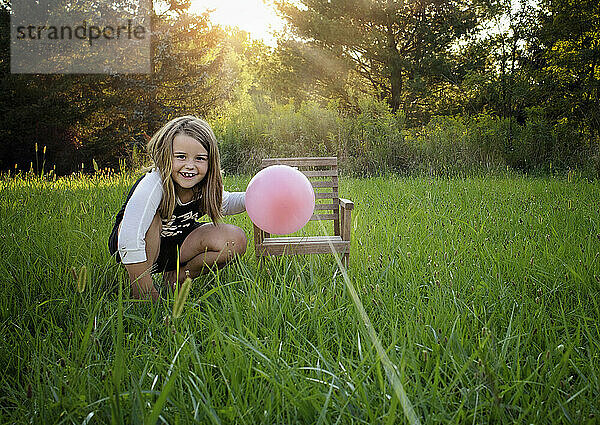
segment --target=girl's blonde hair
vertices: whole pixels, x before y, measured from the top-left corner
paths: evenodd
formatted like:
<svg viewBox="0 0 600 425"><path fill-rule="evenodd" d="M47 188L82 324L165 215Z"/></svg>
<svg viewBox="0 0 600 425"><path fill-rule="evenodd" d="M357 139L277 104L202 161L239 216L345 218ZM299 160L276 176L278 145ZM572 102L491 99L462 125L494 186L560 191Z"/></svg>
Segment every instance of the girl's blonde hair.
<svg viewBox="0 0 600 425"><path fill-rule="evenodd" d="M173 143L176 136L182 134L193 138L202 144L208 153L208 170L204 179L194 187L194 197L199 199L200 214L207 214L215 224L222 218L221 210L223 186L220 168L220 158L216 139L212 130L206 121L193 116L183 116L172 120L155 133L148 143L147 150L153 164L160 171L163 187L163 195L159 209L160 218L171 218L176 202L175 186L171 176L172 171Z"/></svg>

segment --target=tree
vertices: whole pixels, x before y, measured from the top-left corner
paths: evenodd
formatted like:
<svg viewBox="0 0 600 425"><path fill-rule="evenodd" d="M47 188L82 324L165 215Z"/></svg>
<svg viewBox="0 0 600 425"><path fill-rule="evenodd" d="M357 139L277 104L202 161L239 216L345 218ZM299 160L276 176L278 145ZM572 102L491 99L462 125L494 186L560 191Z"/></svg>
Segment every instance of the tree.
<svg viewBox="0 0 600 425"><path fill-rule="evenodd" d="M292 26L295 35L301 38L310 49L320 51L321 57L339 58L348 64L365 79L379 97L387 100L393 111L404 107L406 109L433 85L445 82L458 82L462 78L452 60L453 50L457 48L457 43L474 32L480 19L490 11L489 5L477 1L459 0L408 0L404 1L388 0L366 0L357 2L346 0L304 0L300 2L285 0L276 0L276 5ZM313 64L320 61L319 55L313 55ZM305 56L306 61L312 60Z"/></svg>
<svg viewBox="0 0 600 425"><path fill-rule="evenodd" d="M0 3L0 111L0 134L3 148L0 153L0 169L12 169L17 162L19 169L28 168L30 163L36 164L36 153L40 158L46 145L46 170L56 164L56 173L65 174L79 169L83 161L90 170L93 158L102 167L117 167L120 158L128 158L133 145L142 148L148 137L167 120L181 114L205 115L229 97L235 85L235 79L223 64L226 50L223 44L224 32L210 23L208 14L197 16L187 13L189 0L168 0L153 16L152 56L153 72L149 74L88 75L84 74L28 75L10 73L10 5ZM122 0L121 5L130 1Z"/></svg>
<svg viewBox="0 0 600 425"><path fill-rule="evenodd" d="M538 103L545 108L551 118L558 121L562 120L570 123L589 135L596 138L600 137L600 100L599 96L600 82L600 4L593 0L543 0L539 14L539 25L532 29L532 59L528 66L528 70L536 82L536 95Z"/></svg>
<svg viewBox="0 0 600 425"><path fill-rule="evenodd" d="M159 14L153 11L152 62L152 71L149 75L127 76L119 76L115 81L115 89L139 100L135 106L132 117L148 135L153 134L167 120L183 114L205 115L228 97L235 84L223 65L226 51L223 44L225 34L220 28L212 25L208 14L194 15L187 12L189 1L181 2L170 1L167 9Z"/></svg>
<svg viewBox="0 0 600 425"><path fill-rule="evenodd" d="M531 30L539 25L537 10L532 3L526 2L518 4L511 0L500 0L497 4L499 13L488 22L480 40L466 47L457 61L464 65L469 64L462 86L464 97L462 101L463 111L467 113L476 113L484 111L496 114L504 118L511 118L521 123L525 118L527 108L536 105L532 92L531 76L527 72L527 64L531 62Z"/></svg>
<svg viewBox="0 0 600 425"><path fill-rule="evenodd" d="M2 145L0 152L0 169L14 169L15 163L20 170L28 170L31 164L39 172L44 159L46 163L46 171L56 165L56 173L66 173L77 169L83 159L81 150L82 140L76 129L78 123L95 113L103 109L106 98L102 93L102 83L106 77L102 75L44 75L10 74L10 5L3 2L0 6L0 88L0 138Z"/></svg>

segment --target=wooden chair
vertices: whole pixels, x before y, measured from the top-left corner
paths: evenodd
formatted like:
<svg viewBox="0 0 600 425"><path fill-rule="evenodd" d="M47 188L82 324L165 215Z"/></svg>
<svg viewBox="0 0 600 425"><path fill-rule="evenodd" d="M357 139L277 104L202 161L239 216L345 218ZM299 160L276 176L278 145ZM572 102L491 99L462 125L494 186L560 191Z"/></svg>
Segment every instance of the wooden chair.
<svg viewBox="0 0 600 425"><path fill-rule="evenodd" d="M333 220L334 236L284 237L274 237L254 225L255 252L260 264L265 256L317 254L332 253L331 246L341 257L346 268L349 263L351 228L351 212L354 206L353 202L338 197L338 174L336 157L311 158L307 157L300 158L282 158L262 159L262 168L279 164L295 167L307 176L315 190L315 210L310 220Z"/></svg>

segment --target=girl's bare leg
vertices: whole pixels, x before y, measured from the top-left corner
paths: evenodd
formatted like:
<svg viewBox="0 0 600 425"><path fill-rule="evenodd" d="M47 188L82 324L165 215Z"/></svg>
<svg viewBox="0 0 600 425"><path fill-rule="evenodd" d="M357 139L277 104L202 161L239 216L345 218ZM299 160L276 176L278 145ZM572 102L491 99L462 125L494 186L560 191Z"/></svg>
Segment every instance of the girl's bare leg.
<svg viewBox="0 0 600 425"><path fill-rule="evenodd" d="M151 298L155 300L159 300L159 294L152 282L151 268L158 257L160 249L160 234L162 223L159 215L157 212L145 236L146 261L141 263L124 264L129 276L131 284L131 296L134 298L142 298L147 299Z"/></svg>
<svg viewBox="0 0 600 425"><path fill-rule="evenodd" d="M180 269L179 278L179 283L183 282L188 275L193 278L205 273L214 266L219 268L223 267L237 256L245 253L247 241L246 236L242 229L234 225L221 223L217 225L210 223L201 226L193 231L187 236L182 245L180 251L180 263L187 263ZM175 282L176 271L167 272L166 279L171 284Z"/></svg>

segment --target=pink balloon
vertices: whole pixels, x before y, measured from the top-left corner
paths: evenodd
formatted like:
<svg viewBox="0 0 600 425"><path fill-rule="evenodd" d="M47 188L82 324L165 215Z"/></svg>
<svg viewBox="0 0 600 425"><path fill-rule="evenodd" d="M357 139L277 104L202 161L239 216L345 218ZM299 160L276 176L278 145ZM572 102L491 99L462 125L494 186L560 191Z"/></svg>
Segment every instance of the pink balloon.
<svg viewBox="0 0 600 425"><path fill-rule="evenodd" d="M315 203L315 195L311 184L303 173L289 166L283 165L275 165L266 168L257 173L251 180L246 190L245 200L246 210L253 223L266 232L274 234L289 234L300 230L310 219L314 211Z"/></svg>

